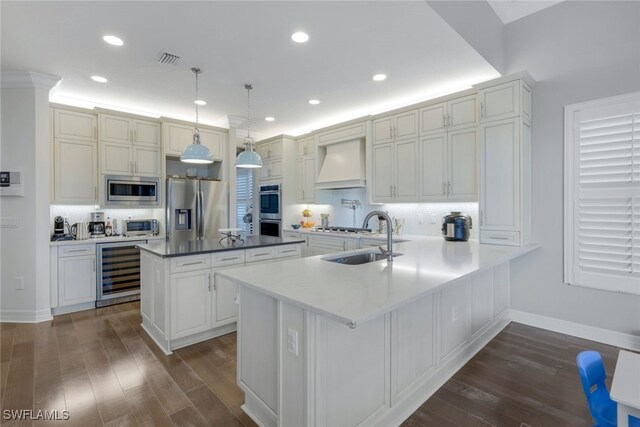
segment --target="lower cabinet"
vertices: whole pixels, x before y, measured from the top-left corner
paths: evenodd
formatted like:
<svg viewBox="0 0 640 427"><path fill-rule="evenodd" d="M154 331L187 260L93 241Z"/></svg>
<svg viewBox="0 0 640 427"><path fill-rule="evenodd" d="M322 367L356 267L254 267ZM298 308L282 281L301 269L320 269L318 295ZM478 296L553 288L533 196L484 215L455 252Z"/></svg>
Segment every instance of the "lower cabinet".
<svg viewBox="0 0 640 427"><path fill-rule="evenodd" d="M180 273L171 274L171 336L175 339L206 331L212 327L211 300L211 274L209 269Z"/></svg>
<svg viewBox="0 0 640 427"><path fill-rule="evenodd" d="M359 248L357 239L325 236L313 235L308 236L308 256L322 255L335 253Z"/></svg>
<svg viewBox="0 0 640 427"><path fill-rule="evenodd" d="M91 308L96 301L96 268L95 245L72 245L55 247L51 247L51 288L54 292L52 296L51 306L59 313L81 309ZM75 306L86 303L86 307L82 306L69 310L64 307Z"/></svg>
<svg viewBox="0 0 640 427"><path fill-rule="evenodd" d="M237 321L238 311L237 299L238 287L236 283L225 278L213 274L213 307L212 326L216 327ZM243 266L241 265L237 265L228 268L233 268ZM224 270L219 268L217 271Z"/></svg>

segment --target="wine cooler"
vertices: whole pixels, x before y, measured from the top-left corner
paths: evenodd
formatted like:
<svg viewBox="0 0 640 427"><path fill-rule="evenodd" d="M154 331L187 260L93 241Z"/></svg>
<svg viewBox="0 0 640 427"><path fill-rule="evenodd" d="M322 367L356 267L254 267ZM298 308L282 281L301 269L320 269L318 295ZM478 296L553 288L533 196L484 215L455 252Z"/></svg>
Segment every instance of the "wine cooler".
<svg viewBox="0 0 640 427"><path fill-rule="evenodd" d="M146 240L97 244L97 294L96 307L100 307L139 299L140 289L140 249L136 247L137 244L146 243Z"/></svg>

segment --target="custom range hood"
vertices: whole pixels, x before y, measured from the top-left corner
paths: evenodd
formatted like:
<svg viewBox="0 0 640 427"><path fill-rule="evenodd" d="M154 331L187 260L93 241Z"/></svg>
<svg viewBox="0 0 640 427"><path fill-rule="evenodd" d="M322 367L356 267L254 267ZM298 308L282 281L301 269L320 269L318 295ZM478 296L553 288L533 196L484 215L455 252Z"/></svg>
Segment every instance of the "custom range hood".
<svg viewBox="0 0 640 427"><path fill-rule="evenodd" d="M318 147L318 163L320 171L316 179L315 187L317 190L338 189L366 187L365 174L365 146L363 138L354 140L332 143Z"/></svg>

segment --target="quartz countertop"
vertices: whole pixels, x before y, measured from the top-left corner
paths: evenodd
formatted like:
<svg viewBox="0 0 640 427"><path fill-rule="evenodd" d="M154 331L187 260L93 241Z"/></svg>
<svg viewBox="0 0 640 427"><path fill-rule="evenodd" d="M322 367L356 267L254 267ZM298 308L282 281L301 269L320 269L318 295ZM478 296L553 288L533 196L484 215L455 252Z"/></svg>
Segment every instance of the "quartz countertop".
<svg viewBox="0 0 640 427"><path fill-rule="evenodd" d="M268 236L251 236L244 238L244 243L230 244L227 239L221 243L219 239L163 241L150 242L146 244L137 245L139 248L154 255L166 258L224 251L229 251L281 245L300 243L304 243L303 239L291 239Z"/></svg>
<svg viewBox="0 0 640 427"><path fill-rule="evenodd" d="M324 260L362 252L372 252L371 248L292 260L221 271L216 274L278 299L328 317L352 327L414 301L451 283L477 272L491 268L527 253L537 248L535 244L519 247L481 244L477 241L461 242L449 242L433 237L421 237L420 239L394 244L394 253L402 253L391 264L385 260L359 265L344 265Z"/></svg>
<svg viewBox="0 0 640 427"><path fill-rule="evenodd" d="M49 246L62 246L75 245L86 244L109 243L114 243L132 241L138 241L143 240L152 241L163 240L166 238L161 235L153 235L131 236L121 236L115 236L96 238L92 238L80 240L67 240L51 241Z"/></svg>

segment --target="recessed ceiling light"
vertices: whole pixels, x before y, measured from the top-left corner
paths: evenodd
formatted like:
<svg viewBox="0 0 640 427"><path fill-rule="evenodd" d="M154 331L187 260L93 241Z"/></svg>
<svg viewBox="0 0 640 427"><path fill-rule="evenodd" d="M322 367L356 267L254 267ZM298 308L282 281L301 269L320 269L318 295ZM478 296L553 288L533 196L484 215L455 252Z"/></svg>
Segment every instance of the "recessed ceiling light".
<svg viewBox="0 0 640 427"><path fill-rule="evenodd" d="M104 77L98 75L94 75L90 77L92 78L91 79L97 82L104 83L106 83L108 80Z"/></svg>
<svg viewBox="0 0 640 427"><path fill-rule="evenodd" d="M309 38L308 34L307 34L303 32L297 32L293 34L292 33L291 39L296 42L298 43L302 43L307 42Z"/></svg>
<svg viewBox="0 0 640 427"><path fill-rule="evenodd" d="M207 104L206 101L198 99L199 100L195 100L194 103L200 106L203 106Z"/></svg>
<svg viewBox="0 0 640 427"><path fill-rule="evenodd" d="M103 40L109 44L116 46L121 46L124 44L123 40L115 36L111 35L105 35L103 38Z"/></svg>
<svg viewBox="0 0 640 427"><path fill-rule="evenodd" d="M316 99L312 99L307 102L312 105L316 105L320 104L320 101Z"/></svg>
<svg viewBox="0 0 640 427"><path fill-rule="evenodd" d="M386 79L388 77L384 74L377 74L373 76L373 80L376 81L382 81Z"/></svg>
<svg viewBox="0 0 640 427"><path fill-rule="evenodd" d="M268 117L265 117L265 121L272 122L276 119L275 118L270 116L266 116Z"/></svg>

